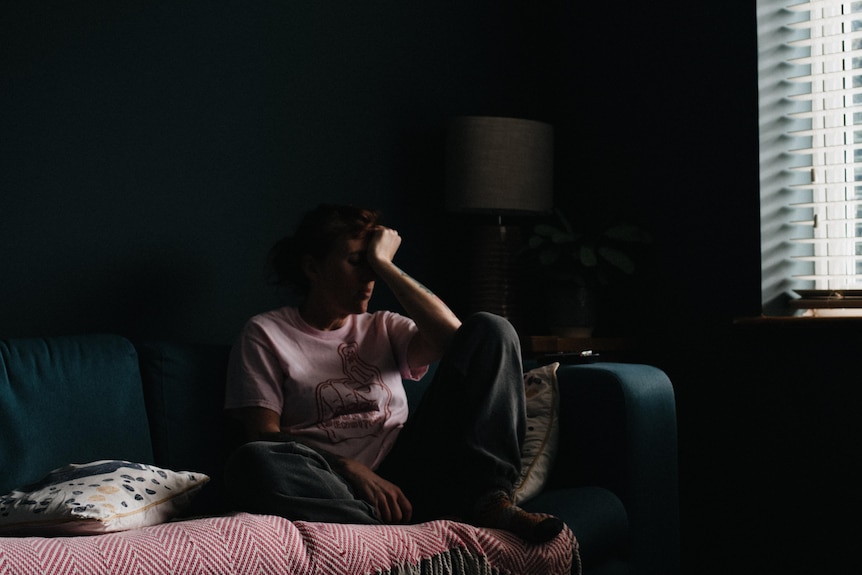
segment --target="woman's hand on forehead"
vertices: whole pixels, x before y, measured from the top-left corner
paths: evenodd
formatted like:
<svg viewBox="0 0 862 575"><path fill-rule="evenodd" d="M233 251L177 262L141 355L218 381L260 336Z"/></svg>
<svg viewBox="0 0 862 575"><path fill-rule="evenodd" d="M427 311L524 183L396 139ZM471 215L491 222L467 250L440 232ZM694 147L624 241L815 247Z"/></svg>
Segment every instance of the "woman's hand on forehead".
<svg viewBox="0 0 862 575"><path fill-rule="evenodd" d="M375 226L372 230L368 240L367 251L367 257L370 265L374 266L375 264L393 261L395 254L399 248L402 240L399 234L396 230L382 226Z"/></svg>

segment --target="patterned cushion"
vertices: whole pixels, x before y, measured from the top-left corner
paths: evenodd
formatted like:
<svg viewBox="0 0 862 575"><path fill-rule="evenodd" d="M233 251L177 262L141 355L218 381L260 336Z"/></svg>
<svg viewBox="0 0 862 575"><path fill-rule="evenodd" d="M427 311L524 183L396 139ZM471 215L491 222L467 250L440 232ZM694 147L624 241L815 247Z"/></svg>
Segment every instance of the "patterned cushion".
<svg viewBox="0 0 862 575"><path fill-rule="evenodd" d="M522 458L521 474L515 486L513 500L519 504L528 500L541 492L547 481L556 456L559 433L559 400L556 373L560 364L555 362L529 371L524 374L527 418L527 428L521 454Z"/></svg>
<svg viewBox="0 0 862 575"><path fill-rule="evenodd" d="M210 479L206 475L187 472L177 472L148 465L116 460L103 460L81 465L72 464L52 471L40 482L9 493L0 498L0 534L45 534L49 535L101 533L131 529L161 523L173 517L189 503L191 497Z"/></svg>

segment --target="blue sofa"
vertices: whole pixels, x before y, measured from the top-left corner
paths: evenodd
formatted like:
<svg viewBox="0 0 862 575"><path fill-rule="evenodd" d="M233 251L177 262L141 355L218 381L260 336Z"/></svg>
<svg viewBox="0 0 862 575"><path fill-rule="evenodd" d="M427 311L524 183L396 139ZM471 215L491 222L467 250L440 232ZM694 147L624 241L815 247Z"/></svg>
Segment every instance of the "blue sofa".
<svg viewBox="0 0 862 575"><path fill-rule="evenodd" d="M174 470L195 470L212 478L193 500L186 516L223 516L231 511L224 497L221 475L227 431L222 414L222 393L229 346L161 343L134 343L115 335L85 335L0 341L0 494L37 480L50 470L72 462L119 459L148 463ZM574 564L590 575L623 573L672 575L679 572L679 546L676 419L673 389L664 372L648 365L597 363L559 367L560 413L560 449L546 490L523 505L532 510L552 513L564 519L579 542ZM416 402L427 382L407 382L411 402ZM0 537L0 557L5 547Z"/></svg>

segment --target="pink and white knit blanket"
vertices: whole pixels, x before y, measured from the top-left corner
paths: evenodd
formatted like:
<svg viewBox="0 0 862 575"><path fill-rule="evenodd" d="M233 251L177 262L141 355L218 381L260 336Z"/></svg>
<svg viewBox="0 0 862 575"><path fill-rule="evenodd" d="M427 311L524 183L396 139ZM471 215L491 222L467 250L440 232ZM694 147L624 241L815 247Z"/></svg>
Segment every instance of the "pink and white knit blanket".
<svg viewBox="0 0 862 575"><path fill-rule="evenodd" d="M181 574L244 575L258 574L301 575L440 575L454 573L470 575L566 575L580 572L577 542L568 526L550 543L534 546L504 531L484 529L450 521L435 521L411 526L373 526L294 522L278 517L240 513L231 516L193 519L127 531L93 536L0 538L0 575L177 575Z"/></svg>

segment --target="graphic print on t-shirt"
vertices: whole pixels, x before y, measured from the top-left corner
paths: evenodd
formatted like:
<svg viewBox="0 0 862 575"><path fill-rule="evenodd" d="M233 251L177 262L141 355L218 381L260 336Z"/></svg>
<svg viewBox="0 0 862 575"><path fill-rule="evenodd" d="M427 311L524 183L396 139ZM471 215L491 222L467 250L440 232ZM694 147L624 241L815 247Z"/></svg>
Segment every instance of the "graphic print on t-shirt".
<svg viewBox="0 0 862 575"><path fill-rule="evenodd" d="M390 405L392 394L390 389L383 382L380 372L376 367L365 362L359 357L356 343L340 344L338 349L345 378L331 379L318 384L316 391L319 419L319 427L326 432L330 441L337 443L347 440L379 436L391 413Z"/></svg>

